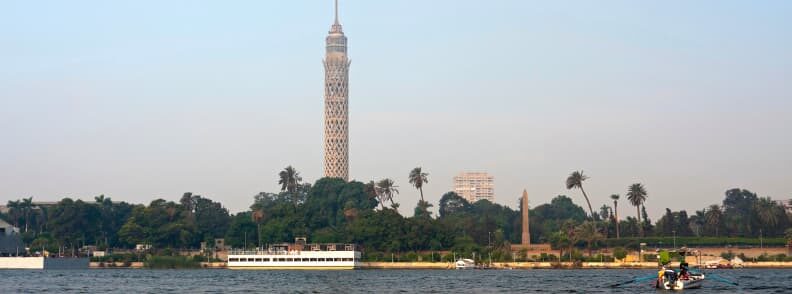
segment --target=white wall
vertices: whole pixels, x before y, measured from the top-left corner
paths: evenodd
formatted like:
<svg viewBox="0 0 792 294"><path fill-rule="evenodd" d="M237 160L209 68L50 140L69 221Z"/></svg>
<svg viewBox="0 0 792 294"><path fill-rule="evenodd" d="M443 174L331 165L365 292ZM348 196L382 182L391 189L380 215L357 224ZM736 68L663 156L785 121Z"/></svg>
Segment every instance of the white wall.
<svg viewBox="0 0 792 294"><path fill-rule="evenodd" d="M44 257L0 257L0 269L44 269Z"/></svg>

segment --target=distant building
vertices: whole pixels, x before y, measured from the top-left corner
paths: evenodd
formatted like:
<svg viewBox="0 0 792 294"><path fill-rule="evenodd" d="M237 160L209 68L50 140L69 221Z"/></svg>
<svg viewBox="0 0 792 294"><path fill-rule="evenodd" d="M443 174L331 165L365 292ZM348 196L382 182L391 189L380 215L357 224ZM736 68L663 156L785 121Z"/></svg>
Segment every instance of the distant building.
<svg viewBox="0 0 792 294"><path fill-rule="evenodd" d="M0 219L0 257L7 256L16 256L20 254L25 252L25 248L19 236L19 229Z"/></svg>
<svg viewBox="0 0 792 294"><path fill-rule="evenodd" d="M474 203L480 200L485 199L493 203L495 197L494 190L494 177L485 172L463 172L454 177L454 192L464 198L469 202Z"/></svg>
<svg viewBox="0 0 792 294"><path fill-rule="evenodd" d="M1 219L0 220L0 236L8 236L19 233L19 229L13 226L5 221Z"/></svg>
<svg viewBox="0 0 792 294"><path fill-rule="evenodd" d="M792 213L792 199L787 199L789 200L775 200L777 204L784 208L786 212L791 213Z"/></svg>

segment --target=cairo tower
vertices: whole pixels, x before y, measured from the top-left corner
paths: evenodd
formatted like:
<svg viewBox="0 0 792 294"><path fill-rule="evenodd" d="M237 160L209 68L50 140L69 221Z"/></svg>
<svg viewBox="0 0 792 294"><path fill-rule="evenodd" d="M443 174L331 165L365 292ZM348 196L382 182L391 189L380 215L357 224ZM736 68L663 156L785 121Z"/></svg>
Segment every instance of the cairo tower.
<svg viewBox="0 0 792 294"><path fill-rule="evenodd" d="M350 61L347 55L347 39L343 32L338 16L338 0L335 0L335 21L326 40L326 56L324 60L325 74L325 84L324 141L324 177L348 179L349 173L349 152L348 145L349 139L348 130L349 126L348 119L348 86Z"/></svg>

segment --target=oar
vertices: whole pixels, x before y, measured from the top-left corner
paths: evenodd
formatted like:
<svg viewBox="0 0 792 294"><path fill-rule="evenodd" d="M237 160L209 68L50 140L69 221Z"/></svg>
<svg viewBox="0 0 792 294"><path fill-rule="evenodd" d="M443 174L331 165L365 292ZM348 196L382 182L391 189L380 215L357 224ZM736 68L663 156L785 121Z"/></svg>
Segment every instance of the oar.
<svg viewBox="0 0 792 294"><path fill-rule="evenodd" d="M617 287L628 284L633 283L641 282L646 281L657 278L657 275L653 275L655 274L648 276L645 277L635 278L632 280L627 281L611 285L608 287Z"/></svg>
<svg viewBox="0 0 792 294"><path fill-rule="evenodd" d="M706 276L712 278L716 281L731 285L738 286L739 284L735 282L729 280L719 276L715 274L710 274Z"/></svg>

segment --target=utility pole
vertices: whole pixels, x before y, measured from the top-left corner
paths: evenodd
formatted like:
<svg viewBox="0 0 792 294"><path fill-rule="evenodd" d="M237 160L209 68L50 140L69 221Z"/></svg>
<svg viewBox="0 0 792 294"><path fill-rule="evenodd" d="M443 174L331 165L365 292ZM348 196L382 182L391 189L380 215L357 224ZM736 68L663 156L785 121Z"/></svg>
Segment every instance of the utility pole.
<svg viewBox="0 0 792 294"><path fill-rule="evenodd" d="M673 248L676 249L676 231L674 230L672 230L673 236Z"/></svg>

